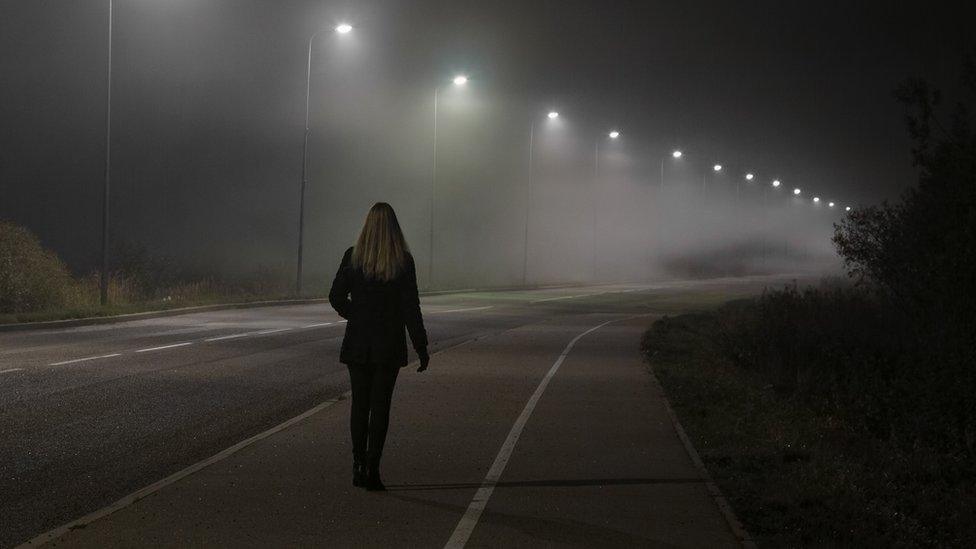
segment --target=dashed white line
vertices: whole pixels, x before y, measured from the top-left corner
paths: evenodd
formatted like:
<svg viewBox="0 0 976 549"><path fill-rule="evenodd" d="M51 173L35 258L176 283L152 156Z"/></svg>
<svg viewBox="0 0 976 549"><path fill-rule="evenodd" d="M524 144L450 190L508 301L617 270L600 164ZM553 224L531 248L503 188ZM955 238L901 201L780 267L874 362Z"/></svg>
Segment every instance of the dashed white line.
<svg viewBox="0 0 976 549"><path fill-rule="evenodd" d="M137 353L141 353L162 350L179 347L187 346L193 344L193 342L182 342L173 344L155 347L142 349L134 351Z"/></svg>
<svg viewBox="0 0 976 549"><path fill-rule="evenodd" d="M254 332L253 336L254 335L264 335L282 332L291 330L293 328L287 327L285 328L271 329L262 331Z"/></svg>
<svg viewBox="0 0 976 549"><path fill-rule="evenodd" d="M103 355L87 357L57 362L49 364L49 366L56 366L65 365L82 362L100 359L118 357L116 356L121 356L121 353L113 353L111 354Z"/></svg>
<svg viewBox="0 0 976 549"><path fill-rule="evenodd" d="M0 374L10 373L24 370L21 368L12 368L10 369L0 370Z"/></svg>
<svg viewBox="0 0 976 549"><path fill-rule="evenodd" d="M440 311L431 311L427 314L436 314L449 313L462 312L484 310L493 308L493 306L483 306L481 307L476 307L456 309Z"/></svg>
<svg viewBox="0 0 976 549"><path fill-rule="evenodd" d="M212 342L224 340L234 339L248 336L253 335L253 332L247 332L243 333L232 334L223 336L208 338L203 341Z"/></svg>
<svg viewBox="0 0 976 549"><path fill-rule="evenodd" d="M602 293L584 294L578 295L562 296L534 300L529 303L535 303L551 301L578 298L599 295L603 294Z"/></svg>

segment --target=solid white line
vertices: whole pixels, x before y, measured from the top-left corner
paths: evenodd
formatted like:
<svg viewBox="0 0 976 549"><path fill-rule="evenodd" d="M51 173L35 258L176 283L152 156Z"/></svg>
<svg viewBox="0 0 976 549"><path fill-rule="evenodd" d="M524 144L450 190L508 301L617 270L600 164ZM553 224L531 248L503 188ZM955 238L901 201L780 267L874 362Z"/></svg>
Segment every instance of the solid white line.
<svg viewBox="0 0 976 549"><path fill-rule="evenodd" d="M182 342L180 343L172 344L163 346L148 348L137 350L134 352L139 353L150 352L155 351L173 348L191 345L194 343L192 342Z"/></svg>
<svg viewBox="0 0 976 549"><path fill-rule="evenodd" d="M289 427L348 397L351 393L347 391L338 397L330 399L312 408L301 414L267 430L234 445L208 458L128 495L105 507L59 527L39 535L19 546L15 549L37 547L54 540L62 536L71 530L82 527L132 504L139 500L160 490L204 468L227 458L239 451L255 443Z"/></svg>
<svg viewBox="0 0 976 549"><path fill-rule="evenodd" d="M104 355L87 357L76 359L63 361L49 364L49 366L57 366L70 364L99 359L116 357L121 355L121 353L113 353Z"/></svg>
<svg viewBox="0 0 976 549"><path fill-rule="evenodd" d="M477 524L484 509L493 492L494 488L505 469L523 429L547 386L563 362L575 345L581 338L598 329L620 319L616 319L602 323L583 332L571 340L541 381L516 420L495 459L485 478L444 548L459 549L464 547Z"/></svg>
<svg viewBox="0 0 976 549"><path fill-rule="evenodd" d="M438 311L431 311L427 314L436 314L449 313L462 312L484 310L493 308L493 306L483 306L481 307L476 307L457 309Z"/></svg>
<svg viewBox="0 0 976 549"><path fill-rule="evenodd" d="M249 336L253 334L253 332L248 332L244 333L241 333L222 336L205 339L204 341L208 342L212 342L231 339L239 338Z"/></svg>
<svg viewBox="0 0 976 549"><path fill-rule="evenodd" d="M10 373L24 370L21 368L12 368L10 369L0 370L0 374Z"/></svg>

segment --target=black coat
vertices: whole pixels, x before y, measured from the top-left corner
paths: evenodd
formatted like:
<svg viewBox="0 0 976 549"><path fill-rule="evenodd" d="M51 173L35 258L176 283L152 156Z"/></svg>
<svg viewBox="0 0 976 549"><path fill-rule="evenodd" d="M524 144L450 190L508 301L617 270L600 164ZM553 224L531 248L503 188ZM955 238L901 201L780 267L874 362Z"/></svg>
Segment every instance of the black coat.
<svg viewBox="0 0 976 549"><path fill-rule="evenodd" d="M415 269L413 258L408 253L407 262L399 277L389 282L367 280L360 269L354 268L351 264L352 247L344 255L329 294L329 302L339 315L348 321L340 353L340 362L347 364L386 364L397 367L406 366L408 359L404 329L408 332L414 348L418 355L426 355L428 342L420 308Z"/></svg>

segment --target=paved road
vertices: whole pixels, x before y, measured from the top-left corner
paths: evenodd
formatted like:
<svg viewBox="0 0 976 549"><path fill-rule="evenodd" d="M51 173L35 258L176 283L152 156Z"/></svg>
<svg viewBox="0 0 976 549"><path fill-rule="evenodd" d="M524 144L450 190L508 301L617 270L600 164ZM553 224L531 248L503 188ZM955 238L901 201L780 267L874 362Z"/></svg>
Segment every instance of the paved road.
<svg viewBox="0 0 976 549"><path fill-rule="evenodd" d="M421 299L435 357L431 372L421 375L405 369L398 391L386 471L393 489L380 506L346 487L349 465L344 400L207 469L139 503L59 541L98 547L124 540L121 545L309 545L331 540L336 545L378 544L440 545L461 534L470 545L549 543L617 544L729 542L730 535L666 418L657 389L635 355L640 332L656 314L676 312L759 291L769 279L737 280L442 295ZM200 313L92 327L0 334L0 547L12 546L98 509L347 391L346 370L336 361L343 325L327 305L303 305ZM528 402L572 338L608 320L614 322L582 340L538 399L505 468L492 467ZM472 524L470 502L489 484L501 486ZM278 530L261 524L271 494L278 494ZM234 517L211 515L205 528L191 529L192 517L203 520L205 509L234 510ZM398 524L362 537L357 522ZM183 513L179 517L139 505L163 505ZM250 482L215 483L209 474L245 480ZM283 525L306 519L314 526L289 530ZM281 482L290 482L299 495L282 492ZM669 520L648 521L647 513L663 513ZM505 474L496 483L484 483L492 472ZM296 446L287 456L275 450L281 445ZM157 518L156 531L144 520L148 513ZM656 451L644 442L666 440ZM209 504L194 511L191 501Z"/></svg>

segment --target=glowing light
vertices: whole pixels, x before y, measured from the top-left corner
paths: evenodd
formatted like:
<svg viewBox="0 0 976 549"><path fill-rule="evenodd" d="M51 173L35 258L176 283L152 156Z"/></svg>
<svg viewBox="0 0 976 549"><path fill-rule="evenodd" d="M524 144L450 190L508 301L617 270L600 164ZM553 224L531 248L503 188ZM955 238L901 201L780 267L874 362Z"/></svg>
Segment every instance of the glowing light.
<svg viewBox="0 0 976 549"><path fill-rule="evenodd" d="M555 111L551 111L547 115L549 119L556 119L559 115L559 113Z"/></svg>
<svg viewBox="0 0 976 549"><path fill-rule="evenodd" d="M845 209L845 211L850 212L852 208L850 206L846 206Z"/></svg>
<svg viewBox="0 0 976 549"><path fill-rule="evenodd" d="M676 150L672 152L672 157L678 159L676 158L681 158L683 154L682 151L678 150Z"/></svg>
<svg viewBox="0 0 976 549"><path fill-rule="evenodd" d="M778 180L773 180L772 183L771 183L774 188L776 188L780 187L781 183L780 180L776 179Z"/></svg>
<svg viewBox="0 0 976 549"><path fill-rule="evenodd" d="M829 202L828 205L829 208L833 208L835 207L835 203L833 202Z"/></svg>
<svg viewBox="0 0 976 549"><path fill-rule="evenodd" d="M748 173L745 175L745 179L749 181L752 181L754 178L754 174L750 173Z"/></svg>
<svg viewBox="0 0 976 549"><path fill-rule="evenodd" d="M468 80L467 76L463 75L458 75L453 78L453 84L457 86L464 86L468 81Z"/></svg>
<svg viewBox="0 0 976 549"><path fill-rule="evenodd" d="M721 164L716 164L713 166L713 170L716 172L720 172L722 169L723 168Z"/></svg>
<svg viewBox="0 0 976 549"><path fill-rule="evenodd" d="M346 34L352 31L353 27L347 23L342 23L335 27L335 31L341 34Z"/></svg>
<svg viewBox="0 0 976 549"><path fill-rule="evenodd" d="M814 203L817 204L820 202L820 198L818 197L814 197L813 200Z"/></svg>
<svg viewBox="0 0 976 549"><path fill-rule="evenodd" d="M801 194L801 190L800 188L796 188L793 190L793 194L795 195L799 195Z"/></svg>
<svg viewBox="0 0 976 549"><path fill-rule="evenodd" d="M617 139L619 136L620 135L618 131L614 130L609 133L609 137L612 139Z"/></svg>

